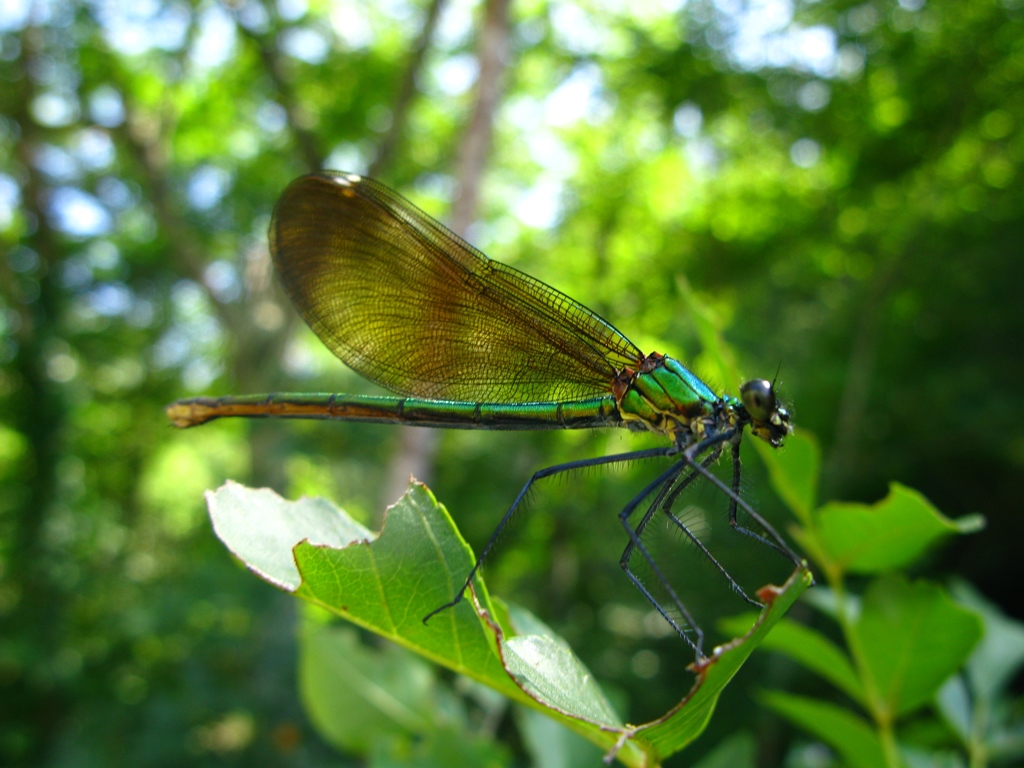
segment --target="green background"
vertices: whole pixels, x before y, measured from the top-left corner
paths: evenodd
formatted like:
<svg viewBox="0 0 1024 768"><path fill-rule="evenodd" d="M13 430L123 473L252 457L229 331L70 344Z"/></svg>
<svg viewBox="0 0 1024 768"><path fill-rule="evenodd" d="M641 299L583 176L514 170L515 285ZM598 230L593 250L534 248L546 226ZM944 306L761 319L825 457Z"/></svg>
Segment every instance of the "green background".
<svg viewBox="0 0 1024 768"><path fill-rule="evenodd" d="M448 212L475 98L477 36L485 7L457 2L79 3L5 3L0 18L0 762L13 765L346 765L308 726L297 696L293 601L241 572L210 533L201 496L228 476L287 494L327 494L372 528L406 482L393 463L403 430L369 425L224 422L182 433L171 431L160 407L178 396L270 391L373 391L319 347L272 281L264 236L273 202L290 178L318 167L372 173L442 219ZM1011 615L1024 616L1019 593L1024 441L1021 281L1024 234L1024 10L1018 1L539 3L528 0L510 6L507 51L472 243L563 290L608 318L645 351L662 350L703 370L690 293L720 324L745 376L778 377L798 429L816 433L825 451L823 499L874 501L893 479L917 489L951 517L982 511L990 527L931 556L924 574L961 574ZM487 568L490 589L532 609L570 641L637 723L678 701L690 655L654 621L615 564L623 543L614 514L655 467L575 476L539 489ZM440 434L427 480L477 551L529 473L552 463L650 444L625 433L515 435L476 432ZM763 765L781 765L793 736L735 685L693 756L741 722L754 732ZM679 557L680 578L700 616L741 612L707 568ZM792 666L756 656L739 680L797 689L807 685ZM785 577L786 565L742 546L733 559L744 585ZM745 491L772 520L787 520L752 452L747 452ZM669 538L662 552L690 551ZM712 381L732 393L739 382Z"/></svg>

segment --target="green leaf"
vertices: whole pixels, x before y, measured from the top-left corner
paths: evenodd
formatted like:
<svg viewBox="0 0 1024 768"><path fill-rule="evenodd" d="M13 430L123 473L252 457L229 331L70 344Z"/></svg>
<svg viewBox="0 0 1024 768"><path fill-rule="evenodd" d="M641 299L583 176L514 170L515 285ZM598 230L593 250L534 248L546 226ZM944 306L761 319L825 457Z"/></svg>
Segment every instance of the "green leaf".
<svg viewBox="0 0 1024 768"><path fill-rule="evenodd" d="M876 768L886 765L883 747L870 725L852 712L837 705L822 700L774 691L761 693L758 698L766 705L832 747L842 758L844 763L851 768Z"/></svg>
<svg viewBox="0 0 1024 768"><path fill-rule="evenodd" d="M523 690L536 700L556 709L595 723L619 724L619 719L605 698L594 678L562 639L545 635L526 635L508 638L504 645L504 661L506 668Z"/></svg>
<svg viewBox="0 0 1024 768"><path fill-rule="evenodd" d="M816 526L807 534L817 543L817 548L832 564L850 572L871 573L902 568L913 562L930 547L945 537L978 531L984 520L978 516L967 516L956 521L946 518L920 494L894 482L887 497L871 506L856 503L832 502L819 509Z"/></svg>
<svg viewBox="0 0 1024 768"><path fill-rule="evenodd" d="M870 705L878 717L892 719L908 712L931 700L940 687L963 663L982 635L982 623L977 615L955 604L940 587L924 582L911 583L898 574L875 579L864 596L860 616L851 626L852 642L856 641L867 678L866 688Z"/></svg>
<svg viewBox="0 0 1024 768"><path fill-rule="evenodd" d="M963 675L954 675L942 685L936 696L936 703L938 710L945 720L947 725L953 730L965 746L969 745L972 738L972 704L970 695Z"/></svg>
<svg viewBox="0 0 1024 768"><path fill-rule="evenodd" d="M796 570L783 587L765 587L758 591L758 596L766 606L751 629L745 635L716 648L709 658L700 663L692 664L689 668L696 673L697 679L689 693L678 705L656 721L633 729L634 736L651 744L657 755L664 757L672 754L684 747L700 734L713 712L722 691L756 647L761 644L799 596L814 581L808 570Z"/></svg>
<svg viewBox="0 0 1024 768"><path fill-rule="evenodd" d="M825 636L816 631L789 619L782 619L761 646L765 649L780 652L826 679L856 701L864 702L864 691L853 665L845 653ZM721 622L728 632L748 621L742 616Z"/></svg>
<svg viewBox="0 0 1024 768"><path fill-rule="evenodd" d="M756 768L756 745L753 736L745 731L740 731L722 740L710 753L709 753L692 768Z"/></svg>
<svg viewBox="0 0 1024 768"><path fill-rule="evenodd" d="M1024 664L1024 624L1009 617L965 583L957 582L950 588L954 599L979 615L984 625L984 636L967 660L964 673L951 678L941 689L936 700L940 712L972 754L989 756L993 761L1009 764L1024 757L1024 739L1019 718L1004 697L1005 688Z"/></svg>
<svg viewBox="0 0 1024 768"><path fill-rule="evenodd" d="M481 581L476 580L466 600L424 622L425 615L451 600L474 563L471 551L462 539L450 534L454 530L449 517L424 487L416 484L387 514L387 524L375 541L356 541L343 548L313 544L307 539L294 547L294 557L303 581L295 594L474 679L491 684L499 680L507 696L520 693L504 673L496 648L503 631L494 618L496 612Z"/></svg>
<svg viewBox="0 0 1024 768"><path fill-rule="evenodd" d="M601 749L559 723L535 710L517 706L515 714L518 729L530 757L530 764L536 768L589 768L600 765L603 754Z"/></svg>
<svg viewBox="0 0 1024 768"><path fill-rule="evenodd" d="M1024 623L1010 617L964 582L957 582L951 588L952 596L956 601L979 615L984 623L984 637L967 662L968 679L973 695L993 705L1000 693L1024 664Z"/></svg>
<svg viewBox="0 0 1024 768"><path fill-rule="evenodd" d="M299 687L306 710L321 736L340 749L358 754L367 754L376 740L390 733L426 735L440 727L458 725L460 711L450 706L442 706L439 700L444 689L437 686L433 667L399 646L389 645L376 649L360 643L355 629L322 626L306 621L301 629L299 649Z"/></svg>
<svg viewBox="0 0 1024 768"><path fill-rule="evenodd" d="M285 502L270 489L250 489L230 481L215 492L205 493L215 533L234 555L261 578L285 590L294 592L302 583L291 548L301 540L342 548L353 542L371 540L376 535L346 515L339 515L336 507L325 499L304 497L287 505L287 514L277 514ZM286 541L292 543L284 549L280 543Z"/></svg>
<svg viewBox="0 0 1024 768"><path fill-rule="evenodd" d="M523 739L532 759L532 764L540 768L571 768L598 765L602 756L602 751L553 719L544 716L535 710L518 706L516 716ZM514 605L509 607L509 620L518 633L529 636L548 638L553 643L561 647L557 652L564 653L569 651L562 640L545 624L528 611ZM582 681L585 686L597 685L593 678ZM517 655L521 661L528 653L524 647L523 653ZM528 638L512 638L509 643Z"/></svg>
<svg viewBox="0 0 1024 768"><path fill-rule="evenodd" d="M472 766L476 768L504 768L512 763L505 747L491 738L457 729L443 729L415 741L401 737L384 738L376 741L368 763L369 768L450 768L454 766Z"/></svg>
<svg viewBox="0 0 1024 768"><path fill-rule="evenodd" d="M810 522L812 512L816 505L821 464L821 454L817 441L813 435L806 431L799 431L787 438L783 449L777 451L764 444L765 452L771 456L771 461L766 461L771 484L776 493L804 525Z"/></svg>
<svg viewBox="0 0 1024 768"><path fill-rule="evenodd" d="M640 726L623 726L589 672L561 639L524 611L492 601L481 579L475 579L466 600L422 623L428 613L450 600L473 565L473 556L445 510L421 484L412 484L406 496L388 510L384 528L377 538L346 520L343 512L324 500L286 501L268 491L251 491L230 483L207 497L216 530L231 550L268 581L499 692L562 723L628 765L652 765L693 741L703 730L725 685L811 580L808 572L798 570L783 588L764 588L758 593L767 606L745 637L715 649L711 657L691 667L697 679L681 703L656 721ZM420 710L413 708L408 712L398 711L410 729L426 726L412 715ZM373 681L375 673L366 673L365 681ZM515 635L516 627L531 633Z"/></svg>

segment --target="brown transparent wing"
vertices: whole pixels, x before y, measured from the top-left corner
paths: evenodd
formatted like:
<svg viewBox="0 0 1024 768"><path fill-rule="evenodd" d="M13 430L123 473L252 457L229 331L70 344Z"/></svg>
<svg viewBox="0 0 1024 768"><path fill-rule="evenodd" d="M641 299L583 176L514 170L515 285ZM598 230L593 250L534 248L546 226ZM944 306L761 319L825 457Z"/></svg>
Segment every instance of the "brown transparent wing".
<svg viewBox="0 0 1024 768"><path fill-rule="evenodd" d="M503 403L574 400L609 394L615 370L636 366L641 356L636 347L606 321L568 296L517 270L491 260L393 191L371 180L344 173L323 173L299 178L288 187L276 205L270 231L271 250L280 279L302 317L330 350L359 374L399 394L426 398Z"/></svg>

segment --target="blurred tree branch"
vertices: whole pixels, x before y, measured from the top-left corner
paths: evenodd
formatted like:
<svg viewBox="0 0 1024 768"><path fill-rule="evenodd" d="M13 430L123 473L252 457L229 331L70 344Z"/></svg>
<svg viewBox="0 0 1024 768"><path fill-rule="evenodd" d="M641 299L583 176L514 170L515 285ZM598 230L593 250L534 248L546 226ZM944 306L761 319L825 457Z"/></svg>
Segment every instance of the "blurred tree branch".
<svg viewBox="0 0 1024 768"><path fill-rule="evenodd" d="M384 175L394 156L396 150L404 135L409 113L418 92L416 84L424 65L425 57L433 39L438 20L447 0L431 0L422 27L420 35L410 54L392 110L391 120L387 132L377 146L376 154L368 168L368 175L375 178Z"/></svg>
<svg viewBox="0 0 1024 768"><path fill-rule="evenodd" d="M323 168L324 154L320 148L319 137L307 127L309 122L305 115L305 111L296 96L289 77L285 74L285 70L276 41L268 40L267 35L259 34L243 23L236 12L234 16L243 36L249 41L256 50L279 101L286 113L288 126L293 136L307 172L312 172ZM270 18L277 20L274 3L267 3L263 5Z"/></svg>
<svg viewBox="0 0 1024 768"><path fill-rule="evenodd" d="M62 624L66 617L69 593L54 577L54 552L46 537L47 526L51 525L57 497L59 459L64 453L67 408L64 390L49 376L48 363L63 349L60 254L60 237L52 227L47 206L51 189L40 170L37 154L50 138L50 130L39 125L29 111L40 90L32 71L45 56L45 28L29 25L20 34L22 50L20 75L8 92L5 107L21 134L16 153L22 176L22 205L29 226L21 242L39 258L30 274L14 279L7 273L4 288L7 308L18 316L15 335L17 346L11 366L17 379L10 421L27 442L26 457L18 475L20 491L6 495L13 504L3 531L11 537L4 547L4 570L18 585L17 601L0 614L0 637L17 638L31 649L30 664L4 691L0 723L13 713L6 708L16 701L20 717L33 723L30 762L42 762L63 722L68 704L64 685L39 684L48 677L51 664L62 643Z"/></svg>
<svg viewBox="0 0 1024 768"><path fill-rule="evenodd" d="M464 237L469 226L476 218L479 205L481 180L493 142L495 117L503 94L504 74L509 63L511 26L509 13L511 0L488 0L484 8L484 15L477 41L478 78L473 109L456 153L455 179L458 191L452 206L450 225L455 234ZM429 484L432 478L438 437L434 430L414 428L402 429L400 447L392 461L385 486L385 502L390 503L399 498L407 488L410 476Z"/></svg>

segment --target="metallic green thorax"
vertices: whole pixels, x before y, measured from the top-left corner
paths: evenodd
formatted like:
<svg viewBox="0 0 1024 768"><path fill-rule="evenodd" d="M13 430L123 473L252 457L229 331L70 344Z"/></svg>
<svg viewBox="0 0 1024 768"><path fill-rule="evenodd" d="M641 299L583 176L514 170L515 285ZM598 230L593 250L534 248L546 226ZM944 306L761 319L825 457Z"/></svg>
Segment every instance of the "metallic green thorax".
<svg viewBox="0 0 1024 768"><path fill-rule="evenodd" d="M720 398L701 380L677 360L653 352L641 360L637 370L625 369L616 379L613 388L621 418L627 424L672 437L678 443L686 444L695 438L703 437L707 427L713 425L723 427L735 423L735 409L738 404L734 399Z"/></svg>
<svg viewBox="0 0 1024 768"><path fill-rule="evenodd" d="M749 425L753 435L778 448L792 430L789 413L778 401L773 383L762 379L751 380L741 386L739 399L729 396L718 396L692 372L676 360L657 353L652 353L642 359L637 369L626 368L618 373L612 387L621 419L629 427L648 430L671 437L678 448L682 449L716 435L738 443L743 427Z"/></svg>

